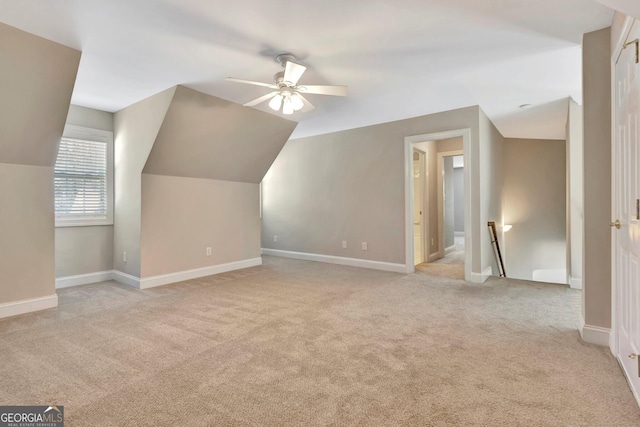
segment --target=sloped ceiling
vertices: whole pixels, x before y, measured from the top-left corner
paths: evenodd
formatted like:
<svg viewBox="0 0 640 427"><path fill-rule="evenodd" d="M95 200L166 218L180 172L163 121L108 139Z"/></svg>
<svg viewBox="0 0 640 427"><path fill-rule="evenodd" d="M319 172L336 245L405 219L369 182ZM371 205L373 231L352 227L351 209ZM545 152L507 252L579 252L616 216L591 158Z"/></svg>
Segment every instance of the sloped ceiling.
<svg viewBox="0 0 640 427"><path fill-rule="evenodd" d="M187 88L182 86L178 86L142 173L151 174L190 177L242 182L259 183L295 128L297 123Z"/></svg>
<svg viewBox="0 0 640 427"><path fill-rule="evenodd" d="M210 2L200 0L110 1L52 0L40 1L0 0L0 21L84 51L73 100L75 104L114 112L170 87L181 84L205 93L241 104L268 92L266 88L226 82L228 76L268 82L280 68L272 59L284 51L293 52L308 69L300 83L349 85L349 97L309 96L317 108L309 113L295 113L292 119L300 123L292 136L296 138L419 116L478 104L506 137L543 138L563 137L566 112L556 108L556 101L570 97L581 101L581 34L611 26L613 10L594 0L385 0L354 1L334 0L258 0ZM607 3L631 6L639 0L601 0ZM522 113L521 104L533 104L540 114ZM274 114L264 104L255 108Z"/></svg>
<svg viewBox="0 0 640 427"><path fill-rule="evenodd" d="M55 164L59 141L62 135L81 55L79 51L33 35L0 23L0 162L26 165L51 166Z"/></svg>

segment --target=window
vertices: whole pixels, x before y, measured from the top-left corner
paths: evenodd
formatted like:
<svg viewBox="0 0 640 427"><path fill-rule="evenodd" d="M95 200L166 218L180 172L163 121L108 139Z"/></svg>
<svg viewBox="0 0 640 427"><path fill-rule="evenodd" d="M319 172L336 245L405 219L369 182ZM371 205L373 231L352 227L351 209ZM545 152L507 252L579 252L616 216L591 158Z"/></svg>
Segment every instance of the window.
<svg viewBox="0 0 640 427"><path fill-rule="evenodd" d="M113 184L112 175L113 165L112 132L75 126L67 125L60 143L54 171L55 213L57 227L66 226L107 225L113 224Z"/></svg>

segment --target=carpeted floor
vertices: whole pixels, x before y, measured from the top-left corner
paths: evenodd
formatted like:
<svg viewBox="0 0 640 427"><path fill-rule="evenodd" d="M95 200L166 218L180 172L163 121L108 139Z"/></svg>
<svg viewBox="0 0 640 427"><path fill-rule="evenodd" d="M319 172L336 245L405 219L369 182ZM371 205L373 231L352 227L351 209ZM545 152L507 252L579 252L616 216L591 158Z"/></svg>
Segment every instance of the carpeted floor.
<svg viewBox="0 0 640 427"><path fill-rule="evenodd" d="M577 332L581 293L562 286L493 278L481 286L420 270L412 276L296 260L264 257L264 266L142 291L111 282L59 290L60 306L56 309L0 321L0 405L64 404L67 426L174 426L312 426L319 425L416 426L477 425L492 426L640 426L640 411L610 350L581 342Z"/></svg>

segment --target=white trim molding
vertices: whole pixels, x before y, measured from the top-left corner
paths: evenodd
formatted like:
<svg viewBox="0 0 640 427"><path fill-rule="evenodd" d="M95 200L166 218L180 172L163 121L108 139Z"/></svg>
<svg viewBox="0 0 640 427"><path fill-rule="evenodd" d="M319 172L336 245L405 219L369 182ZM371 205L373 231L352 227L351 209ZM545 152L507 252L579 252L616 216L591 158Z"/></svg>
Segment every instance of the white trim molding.
<svg viewBox="0 0 640 427"><path fill-rule="evenodd" d="M48 296L30 299L26 299L17 301L0 304L0 318L9 317L28 313L57 307L58 303L58 297L56 293Z"/></svg>
<svg viewBox="0 0 640 427"><path fill-rule="evenodd" d="M114 274L113 269L108 271L103 271L97 272L78 275L67 276L61 277L55 279L55 285L56 289L58 289L76 286L106 281L113 280Z"/></svg>
<svg viewBox="0 0 640 427"><path fill-rule="evenodd" d="M140 278L114 269L113 274L113 280L121 283L135 288L140 289Z"/></svg>
<svg viewBox="0 0 640 427"><path fill-rule="evenodd" d="M456 248L456 246L455 244L450 246L446 248L445 249L445 255L447 255L453 252L455 252Z"/></svg>
<svg viewBox="0 0 640 427"><path fill-rule="evenodd" d="M247 259L223 264L215 265L194 269L154 276L141 278L118 271L114 271L114 280L139 289L145 289L193 279L256 266L262 265L262 257Z"/></svg>
<svg viewBox="0 0 640 427"><path fill-rule="evenodd" d="M603 346L609 347L610 341L611 329L586 324L582 321L582 326L579 331L581 339L586 342L598 345Z"/></svg>
<svg viewBox="0 0 640 427"><path fill-rule="evenodd" d="M434 252L436 253L429 254L428 258L428 262L433 262L438 260L442 258L439 253L440 252Z"/></svg>
<svg viewBox="0 0 640 427"><path fill-rule="evenodd" d="M465 236L465 232L463 231L454 231L454 236L457 237L463 237Z"/></svg>
<svg viewBox="0 0 640 427"><path fill-rule="evenodd" d="M318 254L289 251L264 248L262 250L263 255L275 256L280 257L304 260L329 263L364 268L386 271L400 273L408 273L406 266L402 264L368 260L335 256Z"/></svg>
<svg viewBox="0 0 640 427"><path fill-rule="evenodd" d="M577 278L569 276L569 282L570 288L575 289L581 289L583 288L582 283L582 278Z"/></svg>
<svg viewBox="0 0 640 427"><path fill-rule="evenodd" d="M262 257L249 259L195 269L144 278L140 279L140 289L144 289L193 279L227 272L257 266L262 265Z"/></svg>
<svg viewBox="0 0 640 427"><path fill-rule="evenodd" d="M492 274L492 268L493 267L489 266L481 273L471 272L471 282L478 283L484 283Z"/></svg>

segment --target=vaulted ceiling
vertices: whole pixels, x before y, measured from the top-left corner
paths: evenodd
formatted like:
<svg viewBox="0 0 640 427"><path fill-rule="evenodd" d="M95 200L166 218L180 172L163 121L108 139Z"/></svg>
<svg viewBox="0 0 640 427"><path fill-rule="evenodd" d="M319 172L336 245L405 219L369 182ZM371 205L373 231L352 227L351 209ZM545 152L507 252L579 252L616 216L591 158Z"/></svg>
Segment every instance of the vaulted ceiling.
<svg viewBox="0 0 640 427"><path fill-rule="evenodd" d="M638 0L397 0L357 0L269 0L210 1L194 0L66 0L28 1L0 0L0 21L83 52L72 100L75 104L114 112L174 85L181 85L241 104L266 93L269 89L224 81L227 76L270 82L274 73L281 70L273 58L281 52L293 52L308 69L300 82L310 84L341 84L349 86L348 98L308 95L317 108L309 113L296 113L289 118L300 122L292 137L301 137L427 114L472 105L480 105L505 136L528 138L564 138L567 96L581 102L581 34L610 26L613 14L612 6L633 14ZM523 104L532 104L528 109L518 108Z"/></svg>

